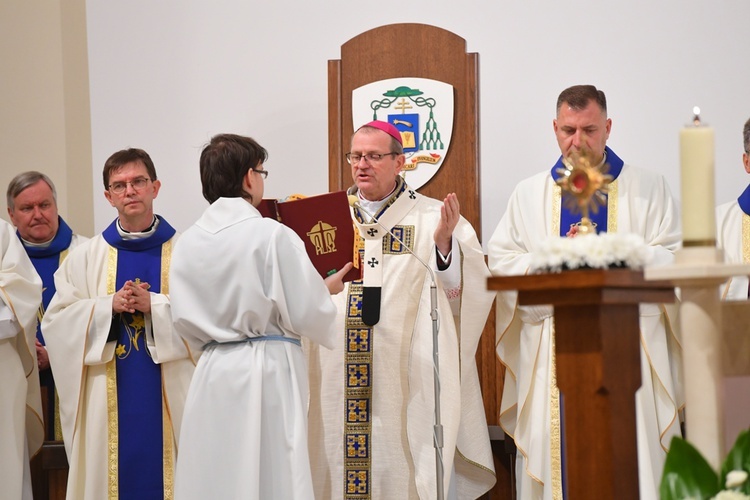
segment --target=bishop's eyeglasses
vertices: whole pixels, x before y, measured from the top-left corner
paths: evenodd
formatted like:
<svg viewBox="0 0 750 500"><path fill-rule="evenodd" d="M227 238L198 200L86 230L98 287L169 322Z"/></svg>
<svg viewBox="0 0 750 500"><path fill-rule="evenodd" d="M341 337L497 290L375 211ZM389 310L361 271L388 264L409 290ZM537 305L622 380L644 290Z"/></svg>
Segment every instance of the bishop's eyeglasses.
<svg viewBox="0 0 750 500"><path fill-rule="evenodd" d="M369 153L365 154L353 153L346 153L345 157L348 163L352 165L358 165L362 159L366 159L367 163L372 164L379 163L383 158L387 156L396 155L401 154L396 152L391 152L387 153Z"/></svg>

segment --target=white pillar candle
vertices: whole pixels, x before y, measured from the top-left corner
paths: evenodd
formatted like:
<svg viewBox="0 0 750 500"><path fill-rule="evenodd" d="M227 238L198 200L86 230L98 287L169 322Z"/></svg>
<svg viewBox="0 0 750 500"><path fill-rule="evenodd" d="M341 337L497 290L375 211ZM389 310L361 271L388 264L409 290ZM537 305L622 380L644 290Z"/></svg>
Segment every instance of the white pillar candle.
<svg viewBox="0 0 750 500"><path fill-rule="evenodd" d="M699 111L696 107L694 123L681 129L680 137L681 184L682 222L683 242L684 246L714 246L716 238L714 194L714 133L713 129L700 123Z"/></svg>

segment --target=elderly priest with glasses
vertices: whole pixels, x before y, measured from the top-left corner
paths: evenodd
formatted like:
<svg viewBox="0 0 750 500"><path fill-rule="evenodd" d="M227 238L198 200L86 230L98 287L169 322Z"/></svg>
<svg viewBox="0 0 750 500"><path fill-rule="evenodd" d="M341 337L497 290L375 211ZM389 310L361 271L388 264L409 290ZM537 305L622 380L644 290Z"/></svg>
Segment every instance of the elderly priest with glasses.
<svg viewBox="0 0 750 500"><path fill-rule="evenodd" d="M400 132L390 123L374 121L360 127L353 135L349 160L355 185L348 191L353 202L352 214L359 233L364 278L348 283L344 291L333 297L338 311L335 325L342 334L333 350L309 347L310 383L309 445L316 498L437 498L436 452L433 443L434 402L431 303L431 268L437 276L441 399L441 417L444 433L442 461L444 469L443 489L447 498L476 498L492 487L495 477L474 355L493 297L485 289L489 273L474 229L460 214L456 194L448 194L442 202L413 191L400 175L405 159Z"/></svg>
<svg viewBox="0 0 750 500"><path fill-rule="evenodd" d="M171 498L177 439L188 385L194 368L192 353L172 329L168 276L171 253L177 234L165 219L153 213L153 202L161 188L149 154L139 148L115 152L105 163L103 174L106 198L118 212L118 217L104 232L71 251L55 275L56 293L48 307L42 325L50 361L58 389L63 437L70 467L67 486L67 498L84 499L118 498L122 499Z"/></svg>

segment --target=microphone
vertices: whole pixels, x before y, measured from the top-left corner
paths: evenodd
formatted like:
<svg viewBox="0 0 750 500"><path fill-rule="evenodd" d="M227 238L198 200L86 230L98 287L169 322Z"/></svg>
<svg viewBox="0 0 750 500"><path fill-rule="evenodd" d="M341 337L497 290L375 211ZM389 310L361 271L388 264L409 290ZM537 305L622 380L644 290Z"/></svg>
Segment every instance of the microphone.
<svg viewBox="0 0 750 500"><path fill-rule="evenodd" d="M434 417L435 421L433 435L433 442L436 454L436 488L438 500L444 500L444 470L442 454L443 442L443 428L441 423L440 400L440 386L438 341L439 321L437 309L437 287L433 269L394 233L382 224L375 215L363 208L357 195L347 195L349 206L361 211L403 246L429 273L431 281L430 290L431 311L430 315L432 322L434 385L434 396L435 402ZM363 286L363 304L364 302L364 292L368 289Z"/></svg>

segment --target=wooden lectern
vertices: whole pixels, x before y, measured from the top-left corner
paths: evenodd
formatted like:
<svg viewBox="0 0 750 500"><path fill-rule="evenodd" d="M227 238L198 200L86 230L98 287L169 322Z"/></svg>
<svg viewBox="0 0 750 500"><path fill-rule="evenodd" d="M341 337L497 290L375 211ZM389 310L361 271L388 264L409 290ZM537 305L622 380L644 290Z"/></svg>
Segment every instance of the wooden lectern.
<svg viewBox="0 0 750 500"><path fill-rule="evenodd" d="M670 303L675 301L674 287L665 281L645 281L641 271L618 269L614 270L579 270L537 275L498 277L488 278L488 289L500 291L518 290L518 305L537 305L550 304L554 306L556 364L558 387L564 399L563 409L565 481L567 498L596 498L629 499L639 498L636 436L635 393L641 385L639 303Z"/></svg>

